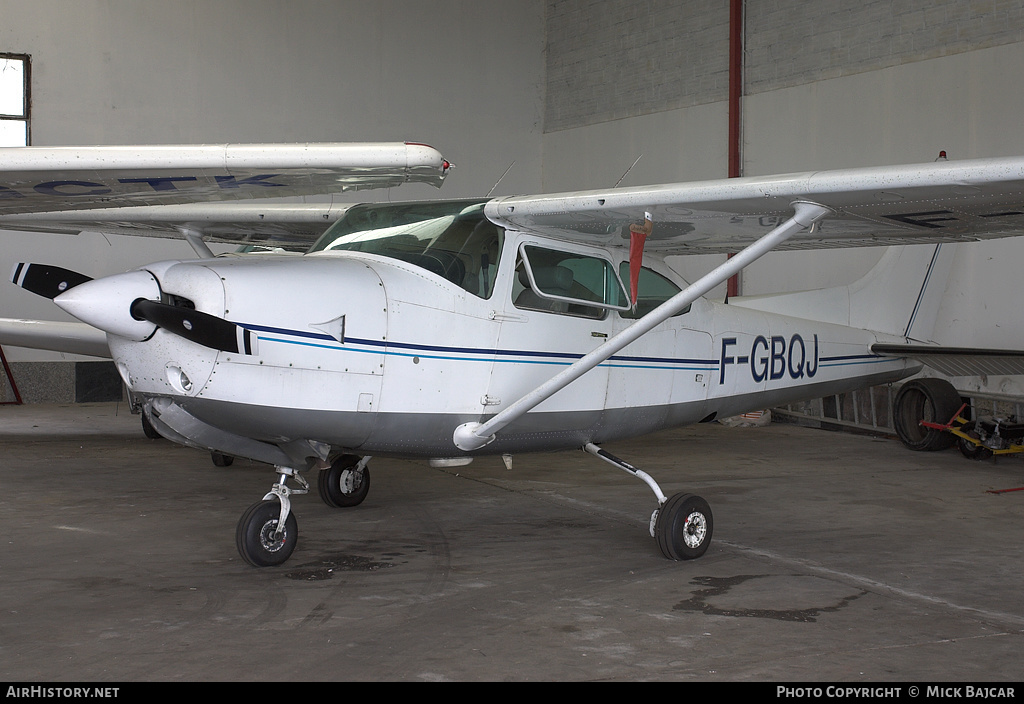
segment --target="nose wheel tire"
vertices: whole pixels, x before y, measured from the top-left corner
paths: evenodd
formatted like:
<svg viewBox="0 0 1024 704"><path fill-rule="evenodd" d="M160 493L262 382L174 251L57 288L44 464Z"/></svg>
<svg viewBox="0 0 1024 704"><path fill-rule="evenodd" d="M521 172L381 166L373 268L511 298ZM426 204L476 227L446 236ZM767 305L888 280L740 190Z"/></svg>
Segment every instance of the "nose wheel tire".
<svg viewBox="0 0 1024 704"><path fill-rule="evenodd" d="M319 473L318 482L318 490L323 501L329 506L336 508L350 507L358 505L366 498L370 485L370 474L367 466L359 467L362 458L352 455L343 455L334 461L331 467Z"/></svg>
<svg viewBox="0 0 1024 704"><path fill-rule="evenodd" d="M239 522L236 533L236 542L239 553L249 564L259 567L274 566L284 563L294 551L297 541L297 522L293 513L289 512L282 535L276 534L280 517L281 505L277 500L264 500L253 505L244 513Z"/></svg>
<svg viewBox="0 0 1024 704"><path fill-rule="evenodd" d="M660 509L655 524L655 536L662 553L671 560L687 560L699 558L705 553L711 541L713 530L713 516L709 505L701 496L681 493L671 496Z"/></svg>

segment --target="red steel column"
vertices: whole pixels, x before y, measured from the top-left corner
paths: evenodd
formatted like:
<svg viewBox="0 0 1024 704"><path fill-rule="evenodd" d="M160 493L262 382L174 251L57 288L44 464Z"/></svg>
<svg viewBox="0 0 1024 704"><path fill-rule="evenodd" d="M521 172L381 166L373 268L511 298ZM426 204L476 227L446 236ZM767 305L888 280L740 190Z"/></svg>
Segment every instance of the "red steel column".
<svg viewBox="0 0 1024 704"><path fill-rule="evenodd" d="M741 149L742 143L741 120L741 100L743 84L743 18L744 0L730 0L729 55L729 96L728 119L728 177L733 178L741 176ZM727 297L738 296L740 291L739 273L729 279L727 285Z"/></svg>

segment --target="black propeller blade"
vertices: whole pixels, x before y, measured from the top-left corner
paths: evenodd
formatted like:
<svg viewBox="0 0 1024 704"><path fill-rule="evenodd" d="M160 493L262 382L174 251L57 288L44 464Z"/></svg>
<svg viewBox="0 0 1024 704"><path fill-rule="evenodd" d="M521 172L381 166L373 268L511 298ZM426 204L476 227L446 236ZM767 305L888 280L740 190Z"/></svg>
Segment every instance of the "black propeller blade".
<svg viewBox="0 0 1024 704"><path fill-rule="evenodd" d="M52 299L69 289L86 282L91 281L91 277L56 266L31 263L19 263L15 268L12 279L13 283L35 294Z"/></svg>
<svg viewBox="0 0 1024 704"><path fill-rule="evenodd" d="M130 309L132 316L139 320L146 320L166 330L198 344L221 351L251 355L255 353L256 336L250 331L224 319L188 308L140 298L133 302Z"/></svg>

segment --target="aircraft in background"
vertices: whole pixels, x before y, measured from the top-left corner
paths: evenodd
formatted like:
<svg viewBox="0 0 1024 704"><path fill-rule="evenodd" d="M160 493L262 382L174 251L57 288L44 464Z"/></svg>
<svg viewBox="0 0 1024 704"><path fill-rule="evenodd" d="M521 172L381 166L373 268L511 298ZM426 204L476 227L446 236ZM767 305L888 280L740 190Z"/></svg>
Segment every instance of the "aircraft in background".
<svg viewBox="0 0 1024 704"><path fill-rule="evenodd" d="M282 564L298 541L290 496L310 489L301 472L316 471L321 499L334 508L360 504L370 488L369 459L376 455L422 458L437 466L460 466L479 456L580 448L646 482L658 498L649 529L668 559L699 558L712 540L713 514L704 498L685 492L666 497L653 477L600 448L613 440L898 380L919 372L923 360L984 372L1024 372L1019 353L942 348L928 342L956 242L1024 234L1024 157L845 170L549 195L353 205L265 205L252 198L330 193L416 181L441 185L450 166L436 150L417 144L27 148L0 150L0 228L176 234L190 241L198 258L161 262L98 280L51 264L19 263L11 280L27 290L49 298L84 323L0 320L0 343L111 357L148 425L163 437L225 457L241 456L274 465L279 481L240 519L235 539L241 556L257 567ZM703 295L770 250L894 245L860 282L822 291L710 301ZM917 423L955 415L952 386L940 379L905 383L897 400L897 428L907 445L929 450L945 443L941 433ZM684 281L664 262L667 254L736 254L693 284ZM294 247L314 241L305 254L212 255L207 240Z"/></svg>

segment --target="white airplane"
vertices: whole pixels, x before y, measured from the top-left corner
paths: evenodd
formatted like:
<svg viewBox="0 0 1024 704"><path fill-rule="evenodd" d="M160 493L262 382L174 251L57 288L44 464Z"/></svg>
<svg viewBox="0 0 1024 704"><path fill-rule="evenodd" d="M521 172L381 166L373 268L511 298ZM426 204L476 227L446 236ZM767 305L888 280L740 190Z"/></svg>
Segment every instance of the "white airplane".
<svg viewBox="0 0 1024 704"><path fill-rule="evenodd" d="M421 144L27 149L0 149L0 228L176 232L190 241L199 258L161 262L97 280L56 266L23 262L11 273L14 284L48 298L84 323L0 320L0 343L110 357L143 413L144 424L166 438L225 457L241 456L274 465L279 481L241 517L235 537L240 554L253 566L281 565L294 550L298 532L290 496L308 491L302 472L317 470L320 497L333 508L358 505L370 489L369 460L374 455L423 458L440 467L464 465L477 456L580 448L648 483L658 499L649 530L668 559L693 559L706 552L714 529L708 502L687 492L666 497L652 477L599 447L614 440L902 379L922 369L920 359L979 371L1024 372L1019 353L941 348L928 342L955 242L1024 234L1024 157L847 170L538 196L344 206L205 202L322 193L419 181L440 185L450 166L438 152ZM892 247L862 281L822 291L714 302L701 296L771 249L912 244ZM895 416L907 445L929 450L948 441L943 433L918 425L921 419L949 419L960 405L949 383L928 378L903 385ZM665 262L665 255L710 252L736 253L697 282L687 285ZM213 255L203 239L275 246L315 242L306 254Z"/></svg>

